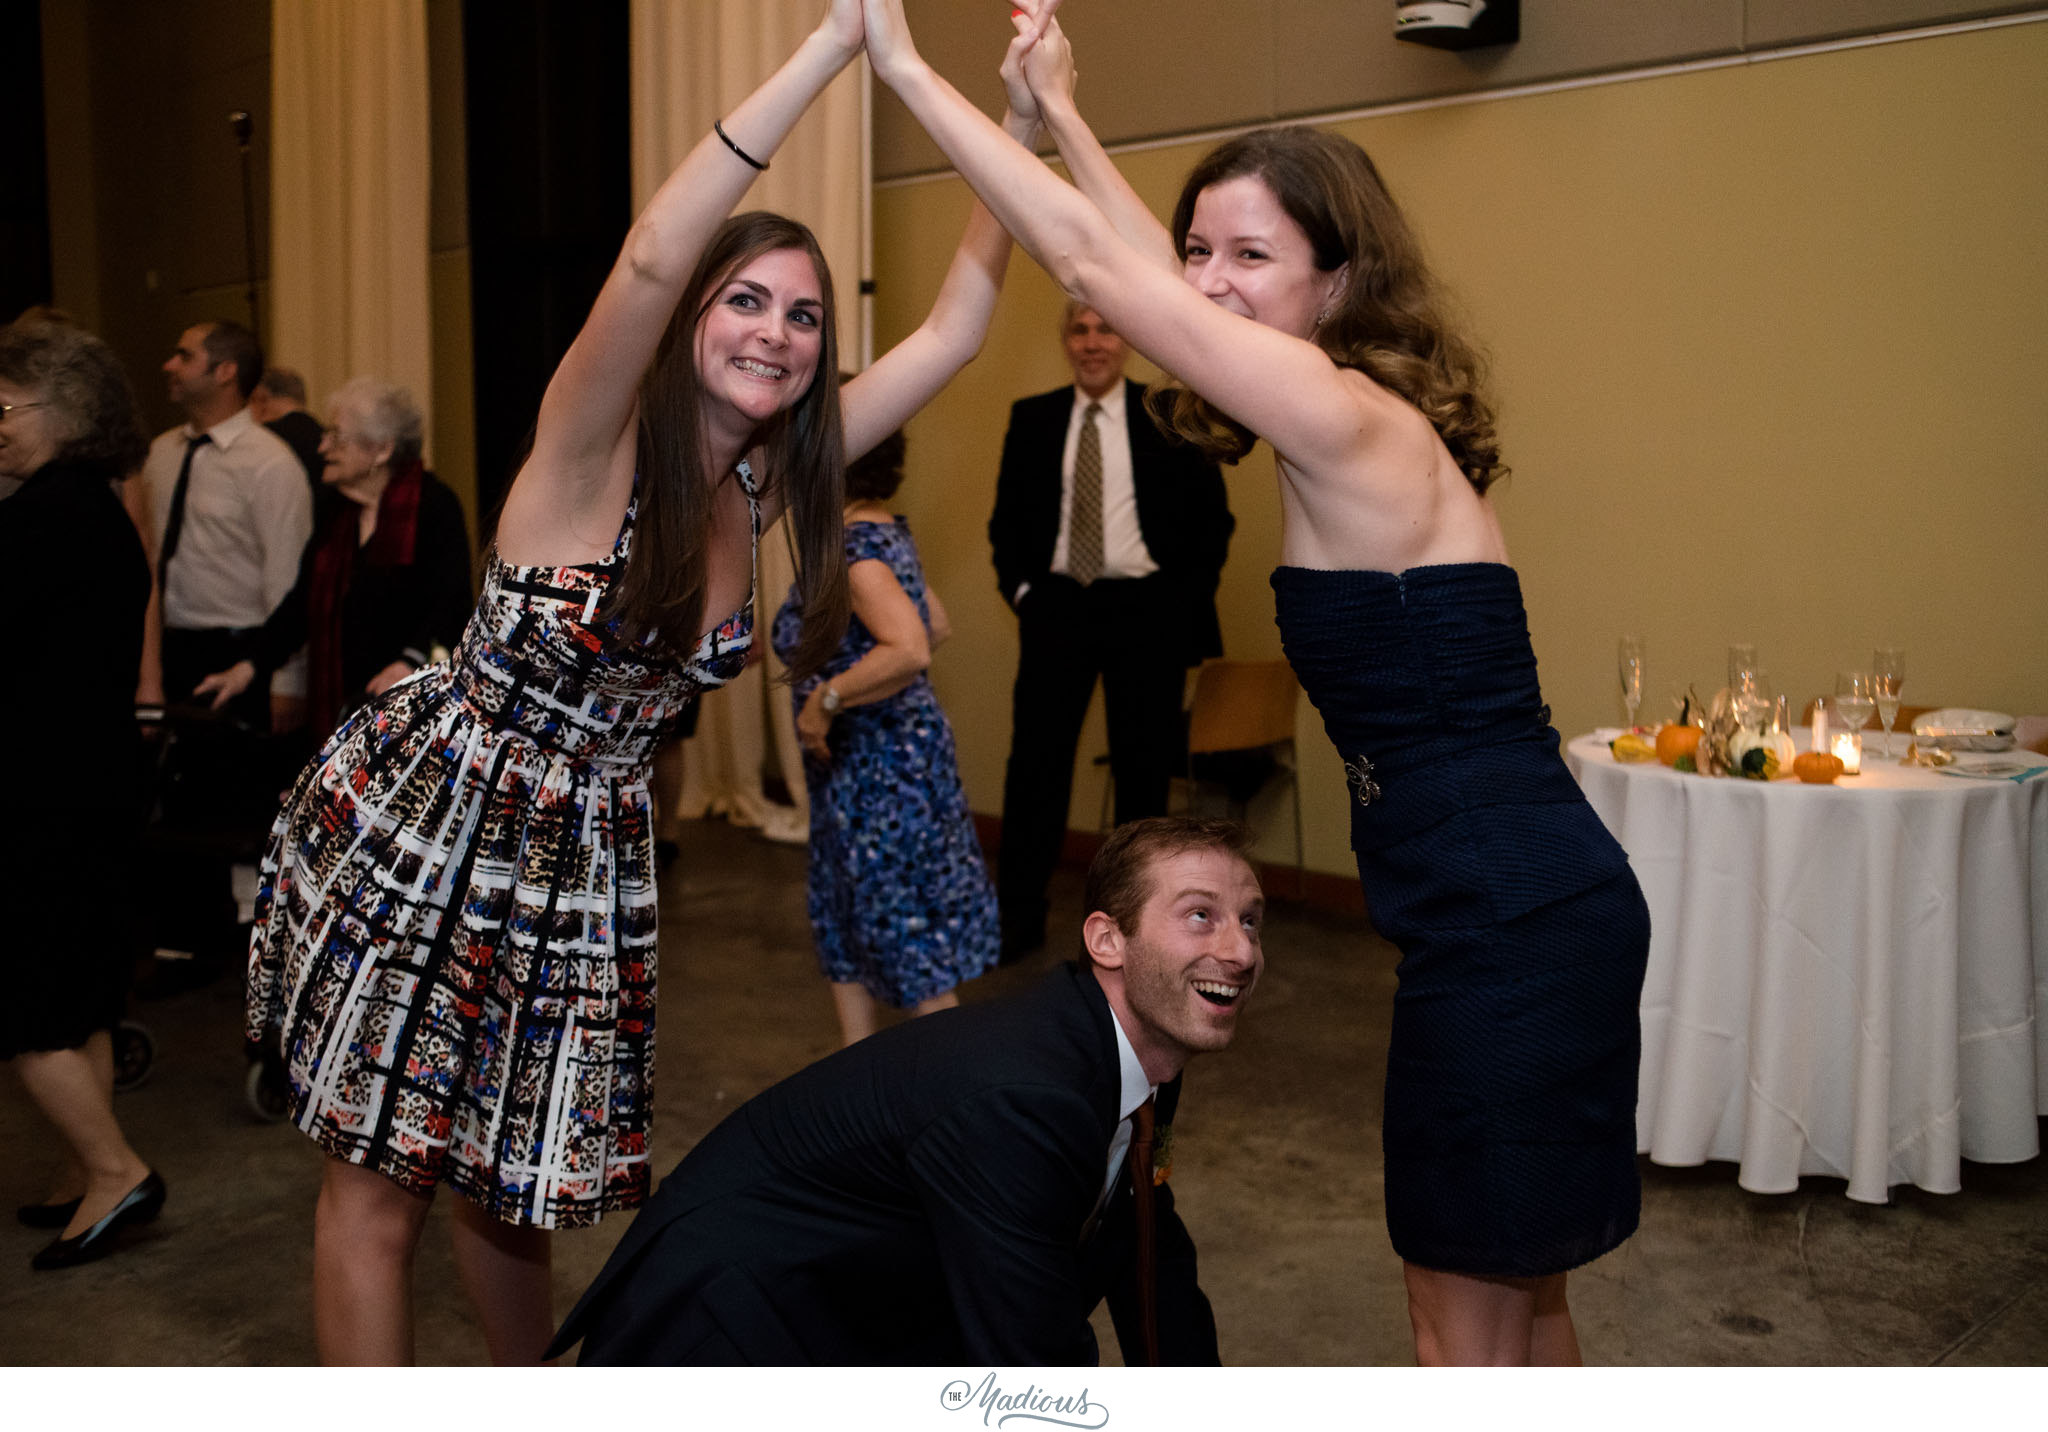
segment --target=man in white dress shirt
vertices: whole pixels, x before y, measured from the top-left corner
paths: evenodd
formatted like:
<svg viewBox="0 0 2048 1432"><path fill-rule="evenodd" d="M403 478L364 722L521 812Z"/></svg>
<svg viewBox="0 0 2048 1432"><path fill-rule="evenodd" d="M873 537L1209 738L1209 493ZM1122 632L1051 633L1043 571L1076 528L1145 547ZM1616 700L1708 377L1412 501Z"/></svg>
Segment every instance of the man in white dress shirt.
<svg viewBox="0 0 2048 1432"><path fill-rule="evenodd" d="M1183 760L1182 697L1186 669L1223 651L1213 598L1234 524L1217 464L1162 435L1142 408L1142 385L1123 379L1128 347L1094 310L1068 303L1060 331L1075 385L1018 401L1012 408L989 529L1000 591L1019 619L1020 662L1013 697L1013 737L1006 777L998 883L1006 964L1043 945L1047 886L1064 842L1077 740L1098 679L1103 683L1117 824L1165 813L1169 782Z"/></svg>
<svg viewBox="0 0 2048 1432"><path fill-rule="evenodd" d="M184 411L187 421L155 438L142 469L140 498L157 577L137 694L139 707L189 702L198 681L243 659L255 634L295 583L312 522L312 497L306 473L289 445L257 421L247 403L264 370L261 347L251 331L231 322L205 322L186 329L163 366L170 399ZM232 851L262 836L275 812L276 792L291 772L278 769L278 753L235 729L181 726L174 775L159 792L164 823L186 836L149 864L152 942L194 958L159 970L166 990L230 967L247 942L238 924L255 895L255 870L244 864L239 886L230 871ZM230 702L226 711L257 734L297 725L303 705L303 657Z"/></svg>
<svg viewBox="0 0 2048 1432"><path fill-rule="evenodd" d="M142 697L185 702L200 679L242 660L245 644L292 587L311 527L311 492L299 461L285 441L256 421L247 403L263 372L263 353L254 335L236 323L210 321L187 328L163 366L170 399L184 411L187 421L155 438L142 470L159 582L158 606L162 632L160 672L142 672ZM243 695L230 708L259 732L271 727L270 693L259 685Z"/></svg>

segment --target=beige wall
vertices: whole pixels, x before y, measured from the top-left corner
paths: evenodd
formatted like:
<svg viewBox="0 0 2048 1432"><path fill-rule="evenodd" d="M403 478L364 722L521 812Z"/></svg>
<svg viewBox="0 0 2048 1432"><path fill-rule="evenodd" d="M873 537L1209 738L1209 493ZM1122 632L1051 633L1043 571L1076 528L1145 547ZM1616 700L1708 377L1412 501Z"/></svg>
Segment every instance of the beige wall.
<svg viewBox="0 0 2048 1432"><path fill-rule="evenodd" d="M1394 39L1390 0L1095 0L1069 4L1059 15L1080 56L1080 96L1097 134L1111 144L1282 118L1338 113L1394 103L1714 57L1735 57L1777 47L1956 22L2036 9L2040 0L1618 0L1531 0L1521 6L1520 39L1512 44L1455 53ZM963 6L959 0L906 0L906 10L927 58L991 114L1002 104L996 66L1012 33L1003 6ZM947 168L943 157L893 95L877 89L874 173L883 180Z"/></svg>
<svg viewBox="0 0 2048 1432"><path fill-rule="evenodd" d="M2048 24L2035 24L1354 121L1341 128L1373 152L1493 356L1506 453L1516 472L1497 497L1526 593L1547 696L1568 735L1619 719L1612 648L1624 629L1647 638L1653 710L1675 683L1719 686L1727 643L1750 639L1796 707L1884 637L1908 649L1907 699L2048 712L2048 586L2039 579L2047 519L2048 284L2037 237L2048 225L2048 130L2038 122L2048 79ZM1055 338L1057 291L1020 257L985 354L911 425L909 475L901 499L959 633L935 658L934 677L955 725L972 806L999 809L1015 626L994 592L985 527L1008 402L1065 380ZM963 186L950 179L886 187L877 194L878 340L886 345L916 323L932 295L966 208ZM1232 655L1277 655L1266 577L1279 548L1270 458L1263 448L1228 477L1239 528L1222 586L1226 643ZM1338 757L1303 713L1311 867L1349 868ZM1156 210L1164 212L1199 145L1128 154L1119 162ZM1103 749L1098 712L1084 737L1073 823L1092 826L1100 784L1087 759Z"/></svg>

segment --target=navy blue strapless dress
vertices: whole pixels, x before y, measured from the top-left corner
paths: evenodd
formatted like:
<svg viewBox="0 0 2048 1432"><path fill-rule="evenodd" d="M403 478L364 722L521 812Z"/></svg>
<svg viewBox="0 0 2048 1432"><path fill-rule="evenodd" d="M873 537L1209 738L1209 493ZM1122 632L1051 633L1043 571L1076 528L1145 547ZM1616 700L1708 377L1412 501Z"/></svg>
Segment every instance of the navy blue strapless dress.
<svg viewBox="0 0 2048 1432"><path fill-rule="evenodd" d="M1512 567L1477 562L1388 572L1279 568L1272 577L1284 650L1347 766L1354 851L1373 923L1400 951L1384 1115L1387 1220L1396 1252L1417 1266L1487 1276L1539 1276L1566 1271L1609 1251L1635 1231L1641 1210L1634 1123L1640 1050L1639 1000L1649 945L1649 913L1624 853L1588 804L1562 760L1541 694L1518 579Z"/></svg>

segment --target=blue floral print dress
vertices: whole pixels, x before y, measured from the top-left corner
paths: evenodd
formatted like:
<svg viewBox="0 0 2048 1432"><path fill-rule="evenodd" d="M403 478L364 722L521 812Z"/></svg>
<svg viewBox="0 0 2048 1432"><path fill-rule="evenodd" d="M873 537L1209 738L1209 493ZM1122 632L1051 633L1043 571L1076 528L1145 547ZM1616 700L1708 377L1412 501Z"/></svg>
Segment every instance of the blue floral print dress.
<svg viewBox="0 0 2048 1432"><path fill-rule="evenodd" d="M996 965L1000 941L997 902L959 778L953 733L926 675L920 674L906 689L882 701L843 708L830 728L830 763L805 758L811 813L808 907L821 969L834 982L859 983L886 1004L903 1009L944 992ZM929 625L925 578L906 521L890 522L854 522L845 527L847 563L883 560ZM798 711L816 686L845 671L876 645L875 638L855 615L838 650L820 673L792 690ZM801 611L794 589L774 619L772 642L786 660L801 638Z"/></svg>

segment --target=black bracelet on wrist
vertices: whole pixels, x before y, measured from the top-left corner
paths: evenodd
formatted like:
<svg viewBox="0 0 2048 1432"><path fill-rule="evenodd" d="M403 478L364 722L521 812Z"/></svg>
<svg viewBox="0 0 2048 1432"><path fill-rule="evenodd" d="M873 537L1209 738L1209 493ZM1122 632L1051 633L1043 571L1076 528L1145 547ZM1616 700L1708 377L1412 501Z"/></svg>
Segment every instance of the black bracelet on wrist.
<svg viewBox="0 0 2048 1432"><path fill-rule="evenodd" d="M769 167L768 163L757 160L735 143L722 127L722 121L715 119L713 125L714 133L739 158L758 172L765 172Z"/></svg>

